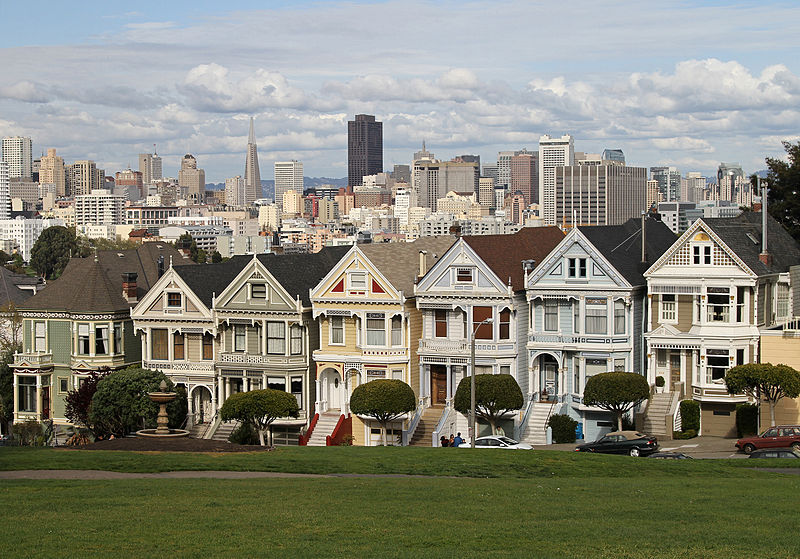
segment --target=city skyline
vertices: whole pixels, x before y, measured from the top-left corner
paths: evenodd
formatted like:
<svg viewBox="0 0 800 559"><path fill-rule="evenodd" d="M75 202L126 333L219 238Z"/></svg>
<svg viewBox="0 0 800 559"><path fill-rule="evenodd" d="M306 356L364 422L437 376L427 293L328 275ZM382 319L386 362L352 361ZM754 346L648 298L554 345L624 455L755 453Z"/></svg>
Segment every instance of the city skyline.
<svg viewBox="0 0 800 559"><path fill-rule="evenodd" d="M630 166L670 165L711 175L721 161L739 161L747 173L764 168L764 156L784 157L780 140L796 140L800 122L800 70L792 40L800 26L800 8L789 2L685 3L659 7L613 2L585 9L541 3L503 3L500 10L486 3L274 3L258 11L262 3L240 2L229 11L208 2L140 3L138 12L124 13L104 4L50 5L51 18L33 18L36 12L19 5L4 5L3 18L16 24L0 40L5 69L0 94L0 136L31 136L35 157L53 147L67 162L89 159L110 172L124 169L157 143L166 175L176 175L183 154L192 153L213 183L240 174L251 115L256 119L260 160L265 162L303 160L308 176L347 176L347 121L364 112L384 123L384 168L409 162L423 140L444 159L462 153L479 153L486 164L494 160L498 151L536 148L541 134L574 136L576 150L596 153L608 148L623 148ZM425 13L428 20L444 22L435 34L424 33L413 25L413 12ZM513 32L529 21L552 22L527 33ZM473 28L468 49L452 30ZM266 25L274 31L267 36L250 31Z"/></svg>

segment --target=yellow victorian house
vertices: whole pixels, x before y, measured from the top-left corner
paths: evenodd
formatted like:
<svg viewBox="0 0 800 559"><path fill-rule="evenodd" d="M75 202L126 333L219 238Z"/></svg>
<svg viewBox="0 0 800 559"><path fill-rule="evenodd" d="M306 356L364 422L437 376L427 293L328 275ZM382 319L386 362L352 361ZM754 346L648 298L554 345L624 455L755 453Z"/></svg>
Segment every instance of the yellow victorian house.
<svg viewBox="0 0 800 559"><path fill-rule="evenodd" d="M417 353L422 324L420 311L415 308L414 283L455 243L455 237L420 238L412 243L385 243L354 246L310 293L314 317L319 319L320 345L313 355L316 372L316 416L308 445L337 444L345 435L353 435L353 444L367 446L380 444L380 427L368 418L352 416L349 411L349 398L354 388L363 383L378 379L400 379L412 386L419 399L419 358ZM408 426L408 417L390 426L387 435L398 444L404 440L403 432Z"/></svg>

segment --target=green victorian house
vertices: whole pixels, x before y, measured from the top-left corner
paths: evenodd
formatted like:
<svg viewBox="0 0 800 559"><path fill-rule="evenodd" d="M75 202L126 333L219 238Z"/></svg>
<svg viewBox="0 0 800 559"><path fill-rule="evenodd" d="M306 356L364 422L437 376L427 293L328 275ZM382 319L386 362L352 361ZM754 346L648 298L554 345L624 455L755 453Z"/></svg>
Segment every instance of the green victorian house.
<svg viewBox="0 0 800 559"><path fill-rule="evenodd" d="M70 424L65 415L65 395L92 372L102 370L117 370L141 363L141 344L133 329L130 310L158 279L169 263L192 264L169 243L150 242L136 249L116 251L98 251L96 255L82 259L71 259L61 276L18 307L23 321L23 349L16 354L12 365L14 377L14 422L52 419L55 424Z"/></svg>

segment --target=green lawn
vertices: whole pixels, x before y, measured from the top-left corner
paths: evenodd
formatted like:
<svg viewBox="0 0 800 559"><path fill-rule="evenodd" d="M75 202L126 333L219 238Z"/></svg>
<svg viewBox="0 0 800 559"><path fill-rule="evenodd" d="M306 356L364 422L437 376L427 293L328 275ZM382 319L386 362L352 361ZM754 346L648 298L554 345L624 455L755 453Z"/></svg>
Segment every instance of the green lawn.
<svg viewBox="0 0 800 559"><path fill-rule="evenodd" d="M0 558L69 557L408 557L704 557L800 557L800 541L797 536L797 496L800 492L800 476L759 472L745 466L749 460L664 461L550 451L504 452L435 449L343 448L283 448L275 452L218 455L0 448L0 469L38 468L109 469L120 471L158 471L180 469L260 470L329 473L408 473L454 477L258 479L254 480L172 479L94 481L0 480L0 507L4 518Z"/></svg>

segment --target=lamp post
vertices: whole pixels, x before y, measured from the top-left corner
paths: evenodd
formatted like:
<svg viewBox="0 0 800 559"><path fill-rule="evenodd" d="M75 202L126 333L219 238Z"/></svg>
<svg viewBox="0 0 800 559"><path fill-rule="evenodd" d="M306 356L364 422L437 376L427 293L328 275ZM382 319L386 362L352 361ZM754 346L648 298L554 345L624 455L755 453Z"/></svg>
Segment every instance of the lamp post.
<svg viewBox="0 0 800 559"><path fill-rule="evenodd" d="M471 340L471 381L470 386L471 390L470 397L470 444L471 448L475 449L476 429L476 386L475 359L476 334L480 327L485 324L490 324L494 321L492 318L487 318L478 324L473 330Z"/></svg>

